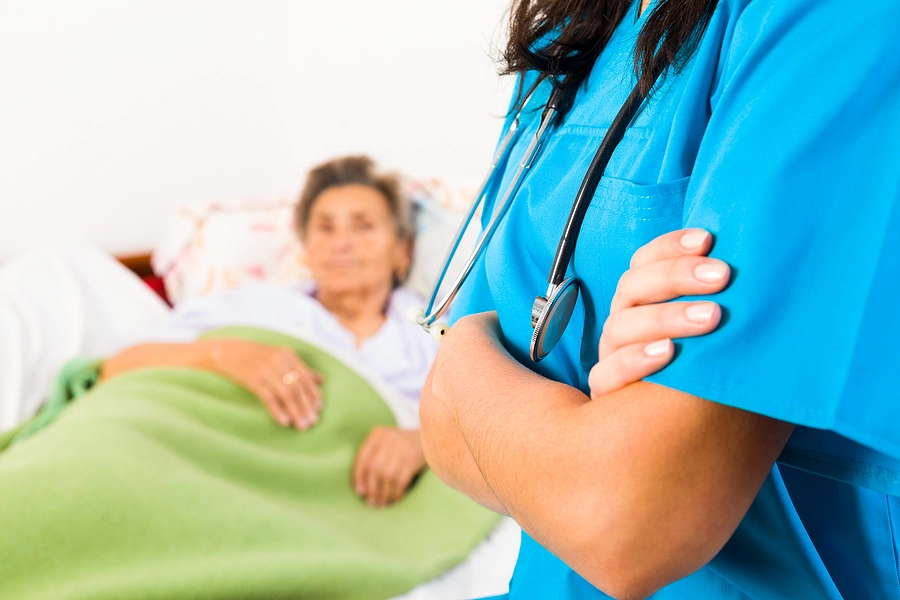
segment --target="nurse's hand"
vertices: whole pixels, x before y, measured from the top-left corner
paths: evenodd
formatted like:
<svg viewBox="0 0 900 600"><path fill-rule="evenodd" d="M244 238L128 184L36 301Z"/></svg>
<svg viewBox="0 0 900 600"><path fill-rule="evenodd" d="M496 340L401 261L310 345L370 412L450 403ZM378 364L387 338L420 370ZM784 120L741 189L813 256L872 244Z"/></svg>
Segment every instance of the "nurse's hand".
<svg viewBox="0 0 900 600"><path fill-rule="evenodd" d="M599 344L599 361L591 370L589 378L592 400L659 371L670 362L675 354L672 339L703 335L715 330L721 318L721 308L713 301L671 303L666 301L683 296L715 294L725 288L730 278L730 269L726 263L706 257L712 246L712 235L701 229L684 229L664 234L641 248L633 256L630 267L620 279Z"/></svg>

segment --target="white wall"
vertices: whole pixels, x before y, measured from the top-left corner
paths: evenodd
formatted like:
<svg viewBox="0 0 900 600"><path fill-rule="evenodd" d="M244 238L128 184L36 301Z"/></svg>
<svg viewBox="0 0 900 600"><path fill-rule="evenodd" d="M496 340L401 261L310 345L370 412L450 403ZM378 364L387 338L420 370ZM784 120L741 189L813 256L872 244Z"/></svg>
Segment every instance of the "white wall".
<svg viewBox="0 0 900 600"><path fill-rule="evenodd" d="M63 234L78 234L117 254L150 250L175 206L189 202L254 195L297 194L306 170L321 160L349 152L368 152L384 166L422 177L437 176L454 181L477 182L487 166L513 82L497 78L490 45L503 37L502 21L508 0L401 0L285 1L155 0L146 2L2 0L0 4L0 258L45 238Z"/></svg>

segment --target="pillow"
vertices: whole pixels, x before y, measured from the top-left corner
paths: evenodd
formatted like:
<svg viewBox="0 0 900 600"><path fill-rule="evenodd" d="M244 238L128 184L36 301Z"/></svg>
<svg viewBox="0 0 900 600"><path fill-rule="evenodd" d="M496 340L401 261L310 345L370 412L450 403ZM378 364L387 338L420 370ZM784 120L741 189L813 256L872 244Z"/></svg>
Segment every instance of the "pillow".
<svg viewBox="0 0 900 600"><path fill-rule="evenodd" d="M168 298L175 304L194 298L233 289L251 281L268 281L287 284L309 280L310 276L302 261L302 249L294 234L292 201L283 199L254 200L210 203L180 208L170 221L160 243L153 251L151 263L156 274L163 278Z"/></svg>
<svg viewBox="0 0 900 600"><path fill-rule="evenodd" d="M236 288L252 281L266 281L284 285L311 281L311 275L303 260L303 249L296 236L294 222L294 200L278 197L212 202L182 207L173 216L152 255L153 270L164 282L168 298L174 305L187 300ZM403 192L414 202L417 234L413 264L405 286L422 296L428 295L473 192L472 187L452 186L436 179L423 181L408 179L403 181Z"/></svg>

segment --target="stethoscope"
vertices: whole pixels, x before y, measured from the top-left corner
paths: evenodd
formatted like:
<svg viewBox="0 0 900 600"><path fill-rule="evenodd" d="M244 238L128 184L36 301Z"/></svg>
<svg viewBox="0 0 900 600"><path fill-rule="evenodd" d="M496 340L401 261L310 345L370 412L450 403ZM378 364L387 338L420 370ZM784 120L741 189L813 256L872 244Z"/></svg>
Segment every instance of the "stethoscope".
<svg viewBox="0 0 900 600"><path fill-rule="evenodd" d="M543 360L553 349L561 338L574 311L579 295L581 283L578 277L566 275L573 258L579 234L587 210L613 153L647 96L639 85L635 85L607 131L580 185L559 242L548 279L549 285L545 294L536 297L532 307L531 322L534 329L530 345L530 356L535 363ZM555 86L542 112L540 123L497 207L447 294L438 302L439 292L464 235L482 203L502 161L506 159L519 136L520 117L534 92L529 93L520 106L492 161L491 168L481 184L471 207L459 228L445 260L443 268L433 288L427 308L413 307L408 314L410 321L421 326L440 342L449 328L446 323L437 321L446 311L487 246L520 186L526 172L530 168L547 132L570 98L571 91L562 91L559 86ZM664 69L660 68L654 75L652 88Z"/></svg>

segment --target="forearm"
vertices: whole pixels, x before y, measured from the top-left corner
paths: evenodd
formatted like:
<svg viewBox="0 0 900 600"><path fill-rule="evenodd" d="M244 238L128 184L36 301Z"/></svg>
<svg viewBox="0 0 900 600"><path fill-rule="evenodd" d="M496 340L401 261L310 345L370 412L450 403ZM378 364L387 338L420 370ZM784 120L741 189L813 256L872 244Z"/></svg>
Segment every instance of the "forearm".
<svg viewBox="0 0 900 600"><path fill-rule="evenodd" d="M552 438L567 431L557 421L589 399L577 390L542 377L515 362L496 340L468 345L461 364L447 365L440 353L434 367L444 374L426 385L433 396L422 403L423 438L430 465L447 483L485 504L482 499L487 496L493 500L490 507L515 517L522 524L535 507L524 496L534 496L533 500L549 499L545 494L535 493L533 482L546 480L536 469L544 465L559 472L559 465L551 455L542 454L536 464L524 459L525 448L566 447L570 440ZM466 373L463 378L452 373Z"/></svg>
<svg viewBox="0 0 900 600"><path fill-rule="evenodd" d="M422 430L421 440L427 463L445 483L461 491L484 506L502 514L508 514L502 503L486 482L472 456L471 452L446 406L434 394L432 390L433 366L423 389L420 405L420 418Z"/></svg>
<svg viewBox="0 0 900 600"><path fill-rule="evenodd" d="M541 377L514 361L495 337L464 328L456 331L466 341L465 351L452 352L453 364L437 363L433 391L450 415L487 485L527 532L597 586L616 597L642 597L704 565L722 547L739 523L790 433L791 426L641 381L593 401L574 388Z"/></svg>
<svg viewBox="0 0 900 600"><path fill-rule="evenodd" d="M180 344L170 343L158 343L144 344L128 348L106 360L102 368L101 379L106 380L128 371L140 368L153 367L187 367L212 369L212 360L213 346L210 342L201 340L197 342Z"/></svg>

